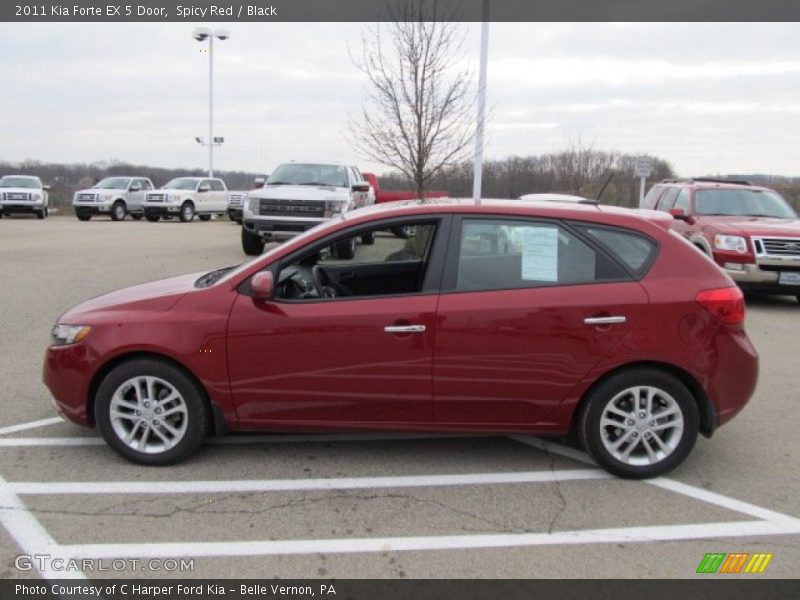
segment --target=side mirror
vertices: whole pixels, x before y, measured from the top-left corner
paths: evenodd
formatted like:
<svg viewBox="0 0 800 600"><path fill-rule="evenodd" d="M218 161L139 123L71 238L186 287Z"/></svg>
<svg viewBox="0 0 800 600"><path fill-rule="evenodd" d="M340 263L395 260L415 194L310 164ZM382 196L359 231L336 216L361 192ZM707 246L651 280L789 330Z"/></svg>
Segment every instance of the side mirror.
<svg viewBox="0 0 800 600"><path fill-rule="evenodd" d="M370 186L368 182L364 181L357 183L352 186L352 191L357 192L369 192L370 188Z"/></svg>
<svg viewBox="0 0 800 600"><path fill-rule="evenodd" d="M141 190L142 188L140 184L136 183L130 186L129 191L134 192L142 191Z"/></svg>
<svg viewBox="0 0 800 600"><path fill-rule="evenodd" d="M255 274L251 281L251 294L253 299L260 302L266 302L272 300L274 291L273 275L271 271L262 271Z"/></svg>
<svg viewBox="0 0 800 600"><path fill-rule="evenodd" d="M668 211L670 215L671 215L677 220L687 220L688 216L683 208L673 208Z"/></svg>

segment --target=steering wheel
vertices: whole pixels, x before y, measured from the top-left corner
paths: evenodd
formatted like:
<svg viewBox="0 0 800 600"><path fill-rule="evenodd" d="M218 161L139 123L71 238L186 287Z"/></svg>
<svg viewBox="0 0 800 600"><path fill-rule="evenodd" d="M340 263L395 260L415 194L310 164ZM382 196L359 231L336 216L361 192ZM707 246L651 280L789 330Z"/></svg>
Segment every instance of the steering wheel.
<svg viewBox="0 0 800 600"><path fill-rule="evenodd" d="M323 291L317 282L313 274L306 269L296 266L291 268L284 274L280 278L278 285L282 287L284 297L291 298L310 299L323 297Z"/></svg>
<svg viewBox="0 0 800 600"><path fill-rule="evenodd" d="M315 265L312 269L312 275L316 284L322 289L322 295L325 297L351 296L352 292L328 275L327 273L321 265Z"/></svg>

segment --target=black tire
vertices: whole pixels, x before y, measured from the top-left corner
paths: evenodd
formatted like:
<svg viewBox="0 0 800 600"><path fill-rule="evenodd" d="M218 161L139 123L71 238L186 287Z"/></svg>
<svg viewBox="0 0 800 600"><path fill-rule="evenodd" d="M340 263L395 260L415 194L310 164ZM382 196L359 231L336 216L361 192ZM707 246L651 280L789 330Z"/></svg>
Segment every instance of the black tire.
<svg viewBox="0 0 800 600"><path fill-rule="evenodd" d="M157 222L161 219L159 215L151 214L147 214L146 213L145 218L148 222Z"/></svg>
<svg viewBox="0 0 800 600"><path fill-rule="evenodd" d="M143 218L143 214L135 214L131 213L130 215L132 219L138 221L142 219Z"/></svg>
<svg viewBox="0 0 800 600"><path fill-rule="evenodd" d="M356 241L354 237L345 239L339 242L335 245L337 256L341 259L353 259L355 256L356 245Z"/></svg>
<svg viewBox="0 0 800 600"><path fill-rule="evenodd" d="M195 452L204 441L208 430L209 412L204 392L193 379L180 369L166 362L155 359L134 359L122 363L113 369L104 379L98 389L94 399L94 412L97 424L101 434L110 447L123 457L133 462L146 465L166 465L182 461ZM186 410L186 430L181 439L173 447L160 452L146 453L130 447L121 439L115 430L110 415L110 408L113 395L126 381L138 376L147 376L156 377L166 382L177 390L183 399ZM181 420L181 414L175 417Z"/></svg>
<svg viewBox="0 0 800 600"><path fill-rule="evenodd" d="M609 472L623 478L640 479L658 476L670 471L682 463L694 447L699 429L699 412L697 403L688 388L675 377L661 370L650 368L637 368L619 372L603 381L589 392L578 415L578 433L583 446L601 466ZM683 430L670 453L651 464L630 464L614 456L604 445L601 421L607 405L625 391L638 386L646 386L657 389L662 396L656 396L656 403L661 398L669 397L680 411L683 421ZM626 424L632 435L643 438L634 440L634 454L645 450L641 447L645 436L656 436L647 429L647 423L642 421L642 433L637 429L638 425L629 420ZM667 436L668 432L662 428L660 436ZM614 431L605 433L623 432L620 427ZM619 433L617 440L624 437L625 433ZM627 396L620 396L622 403Z"/></svg>
<svg viewBox="0 0 800 600"><path fill-rule="evenodd" d="M111 209L110 216L113 221L124 221L127 211L124 203L120 201L116 201L113 205Z"/></svg>
<svg viewBox="0 0 800 600"><path fill-rule="evenodd" d="M195 207L191 202L187 201L182 204L179 216L181 222L190 222L194 219L195 215Z"/></svg>
<svg viewBox="0 0 800 600"><path fill-rule="evenodd" d="M363 245L373 245L375 242L375 232L373 231L368 233L364 234L361 235L361 241Z"/></svg>
<svg viewBox="0 0 800 600"><path fill-rule="evenodd" d="M242 225L243 222L242 219L235 219L235 221L238 225Z"/></svg>
<svg viewBox="0 0 800 600"><path fill-rule="evenodd" d="M391 230L394 235L402 239L407 239L416 235L416 225L408 225L392 228Z"/></svg>
<svg viewBox="0 0 800 600"><path fill-rule="evenodd" d="M201 221L206 222L210 220L211 219L211 215L198 215L198 217Z"/></svg>
<svg viewBox="0 0 800 600"><path fill-rule="evenodd" d="M263 253L265 243L263 239L258 235L250 232L244 228L242 228L241 237L243 251L250 256L257 256Z"/></svg>
<svg viewBox="0 0 800 600"><path fill-rule="evenodd" d="M44 208L35 213L37 219L42 220L46 218L46 209Z"/></svg>

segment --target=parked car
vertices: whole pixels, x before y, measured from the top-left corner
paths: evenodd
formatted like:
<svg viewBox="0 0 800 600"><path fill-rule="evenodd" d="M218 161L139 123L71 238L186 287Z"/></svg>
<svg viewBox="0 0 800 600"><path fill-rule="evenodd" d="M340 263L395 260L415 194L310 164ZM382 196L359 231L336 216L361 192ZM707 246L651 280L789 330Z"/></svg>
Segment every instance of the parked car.
<svg viewBox="0 0 800 600"><path fill-rule="evenodd" d="M746 291L794 295L800 302L800 218L778 193L771 189L744 182L719 181L706 179L668 180L656 186L647 194L647 201L660 210L672 214L675 219L673 227L724 270Z"/></svg>
<svg viewBox="0 0 800 600"><path fill-rule="evenodd" d="M44 378L60 414L79 424L97 426L110 447L129 460L145 464L169 464L189 457L209 435L230 431L358 429L525 432L559 437L574 431L594 458L613 474L635 478L659 475L679 465L691 451L699 431L707 436L742 410L756 388L758 356L745 332L743 295L728 276L669 228L672 218L663 213L562 203L442 200L436 203L384 204L335 218L242 265L135 286L90 300L62 314L54 327L44 366ZM385 235L357 262L332 258L325 249L353 238L414 225L415 237L404 241Z"/></svg>
<svg viewBox="0 0 800 600"><path fill-rule="evenodd" d="M412 200L416 199L419 195L415 190L386 190L381 188L378 177L372 173L363 173L364 178L369 182L374 191L375 199L375 204ZM449 197L448 191L434 190L430 190L422 193L423 199L445 198ZM414 234L414 230L405 228L396 228L391 231L397 236L406 239Z"/></svg>
<svg viewBox="0 0 800 600"><path fill-rule="evenodd" d="M248 192L240 191L229 191L228 196L227 213L230 219L241 225L243 218L243 212L244 204L247 200Z"/></svg>
<svg viewBox="0 0 800 600"><path fill-rule="evenodd" d="M45 219L49 214L49 198L48 194L49 186L43 185L39 177L23 175L7 175L0 178L0 217L18 213L31 213L36 215L38 219Z"/></svg>
<svg viewBox="0 0 800 600"><path fill-rule="evenodd" d="M354 209L375 204L375 196L369 184L356 166L331 163L292 163L283 163L273 171L262 188L251 191L248 195L248 202L244 210L241 238L244 252L249 255L261 255L267 241L288 239L337 215L346 213ZM353 258L357 241L353 238L336 248L338 255L347 258ZM362 236L362 243L370 244L375 241L368 236Z"/></svg>
<svg viewBox="0 0 800 600"><path fill-rule="evenodd" d="M162 218L170 218L177 215L183 223L192 221L196 215L203 221L209 221L212 215L226 215L228 200L227 188L223 180L217 178L195 177L179 177L172 180L158 190L146 193L143 205L145 217L148 221L154 222Z"/></svg>
<svg viewBox="0 0 800 600"><path fill-rule="evenodd" d="M114 222L124 220L126 215L130 214L133 219L138 220L144 216L144 210L143 203L145 194L155 188L149 178L137 176L113 176L102 179L91 188L77 191L73 197L73 208L78 219L82 221L89 221L93 215L109 215Z"/></svg>

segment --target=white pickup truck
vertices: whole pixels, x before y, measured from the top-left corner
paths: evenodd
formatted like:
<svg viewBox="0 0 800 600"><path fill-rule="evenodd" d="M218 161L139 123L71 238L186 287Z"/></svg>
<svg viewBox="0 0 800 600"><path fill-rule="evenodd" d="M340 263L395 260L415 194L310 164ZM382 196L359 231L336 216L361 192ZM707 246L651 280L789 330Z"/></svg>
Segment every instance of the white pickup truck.
<svg viewBox="0 0 800 600"><path fill-rule="evenodd" d="M129 213L134 220L140 220L144 214L143 203L145 194L155 188L149 178L134 176L114 176L103 179L91 188L77 191L73 198L73 208L77 217L81 221L89 221L93 215L109 215L113 221L122 221Z"/></svg>
<svg viewBox="0 0 800 600"><path fill-rule="evenodd" d="M243 211L242 246L246 255L262 254L266 241L287 239L339 214L375 203L375 193L356 166L328 163L292 163L281 164L270 175L263 187L249 192ZM356 240L352 239L335 249L340 258L354 258ZM362 238L364 244L374 243L374 237L370 235Z"/></svg>
<svg viewBox="0 0 800 600"><path fill-rule="evenodd" d="M39 177L22 175L8 175L0 178L0 217L16 213L34 213L38 219L45 219L49 214L49 199L48 194L49 186L43 186Z"/></svg>
<svg viewBox="0 0 800 600"><path fill-rule="evenodd" d="M146 194L144 202L144 213L147 220L153 222L158 221L161 217L170 218L177 215L183 223L192 221L196 214L202 221L208 221L212 215L222 215L226 214L228 203L228 192L224 181L218 178L196 177L180 177L171 180L161 188Z"/></svg>

